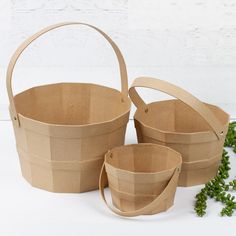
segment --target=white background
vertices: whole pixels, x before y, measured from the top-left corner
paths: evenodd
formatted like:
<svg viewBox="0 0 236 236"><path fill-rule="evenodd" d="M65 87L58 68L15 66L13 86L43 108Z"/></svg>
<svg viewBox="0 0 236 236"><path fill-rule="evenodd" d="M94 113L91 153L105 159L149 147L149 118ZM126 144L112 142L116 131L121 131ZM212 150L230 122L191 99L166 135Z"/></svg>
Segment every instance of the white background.
<svg viewBox="0 0 236 236"><path fill-rule="evenodd" d="M210 205L209 214L203 219L196 218L192 210L193 197L201 187L183 189L179 188L177 192L176 205L169 212L151 217L142 217L138 219L122 219L112 215L102 204L97 191L85 194L75 195L54 194L31 188L21 177L14 142L13 132L9 121L7 96L5 86L5 76L7 65L12 54L19 44L33 33L50 24L65 21L77 21L90 23L99 27L111 36L121 49L127 63L129 79L129 86L135 77L145 75L156 77L172 82L191 92L201 100L218 105L231 114L232 119L236 118L236 0L77 0L39 0L35 1L25 0L0 0L0 132L1 158L3 162L0 166L0 235L76 235L88 233L92 235L98 233L118 235L135 232L137 236L146 233L153 235L168 232L178 232L182 234L192 231L192 235L199 235L199 230L215 230L216 234L233 230L233 221L235 229L235 217L222 219L218 215L221 206L214 204ZM84 27L73 26L56 30L44 36L30 46L21 57L15 71L13 83L14 91L18 92L35 85L63 81L93 82L119 88L118 66L114 54L108 44L96 33ZM144 96L147 100L155 100L167 97L153 91L145 91ZM129 124L127 143L136 142L133 125ZM235 170L231 175L235 176Z"/></svg>

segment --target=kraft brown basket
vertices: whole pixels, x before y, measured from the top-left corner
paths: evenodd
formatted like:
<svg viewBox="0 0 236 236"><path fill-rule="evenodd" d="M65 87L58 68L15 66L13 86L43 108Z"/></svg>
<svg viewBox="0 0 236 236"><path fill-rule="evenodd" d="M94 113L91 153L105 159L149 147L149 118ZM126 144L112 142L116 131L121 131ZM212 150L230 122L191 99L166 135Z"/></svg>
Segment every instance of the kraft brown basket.
<svg viewBox="0 0 236 236"><path fill-rule="evenodd" d="M229 115L220 108L210 104L203 103L186 91L176 86L161 80L152 78L142 77L136 79L133 83L129 92L131 99L137 108L134 118L138 141L141 143L155 143L168 146L181 153L183 160L182 169L179 180L179 186L191 186L206 183L216 175L222 154L225 137L227 133L229 120ZM154 89L161 91L170 95L178 99L155 102L147 104L140 97L134 87L142 87Z"/></svg>
<svg viewBox="0 0 236 236"><path fill-rule="evenodd" d="M106 153L105 159L100 178L100 190L102 198L109 208L118 215L130 217L133 216L154 214L165 211L173 205L182 159L179 153L167 147L154 144L134 144L114 148ZM114 207L108 204L105 198L104 190L104 186L106 186L106 176L108 177L108 181Z"/></svg>
<svg viewBox="0 0 236 236"><path fill-rule="evenodd" d="M127 73L125 63L122 55L119 49L116 45L106 34L96 27L83 23L71 22L52 25L38 32L25 41L16 51L12 57L8 67L7 76L7 87L10 103L10 112L14 128L17 148L20 160L21 168L23 177L33 186L55 192L83 192L93 190L98 188L99 176L105 153L114 146L118 146L123 144L130 110L130 101L128 97ZM94 84L82 83L63 83L34 87L23 92L13 96L12 87L11 83L13 70L18 58L31 42L47 32L60 27L69 25L82 25L87 26L97 31L109 42L116 54L119 63L122 89L121 93L114 89Z"/></svg>

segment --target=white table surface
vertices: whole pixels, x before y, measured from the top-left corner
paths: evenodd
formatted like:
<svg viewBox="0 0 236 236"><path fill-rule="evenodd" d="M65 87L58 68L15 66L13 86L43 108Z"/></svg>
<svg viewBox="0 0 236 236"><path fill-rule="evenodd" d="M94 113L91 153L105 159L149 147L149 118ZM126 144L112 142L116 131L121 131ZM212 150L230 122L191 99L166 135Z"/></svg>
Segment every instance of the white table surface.
<svg viewBox="0 0 236 236"><path fill-rule="evenodd" d="M200 190L201 186L186 188L178 188L177 191L174 206L166 212L151 216L141 216L133 218L123 218L113 214L106 207L100 198L99 192L95 191L79 194L62 194L52 193L31 187L21 176L20 169L11 122L7 121L0 121L0 131L1 135L0 140L0 158L1 162L0 167L0 236L45 236L52 235L63 236L86 235L134 235L192 235L231 235L235 234L236 226L236 213L231 217L220 217L219 213L222 207L220 203L217 203L212 200L208 201L208 212L206 216L202 218L196 216L193 209L194 199L195 194ZM126 137L126 143L136 143L136 138L132 120L128 126ZM233 168L231 172L231 177L236 177L236 155L231 152L231 164Z"/></svg>

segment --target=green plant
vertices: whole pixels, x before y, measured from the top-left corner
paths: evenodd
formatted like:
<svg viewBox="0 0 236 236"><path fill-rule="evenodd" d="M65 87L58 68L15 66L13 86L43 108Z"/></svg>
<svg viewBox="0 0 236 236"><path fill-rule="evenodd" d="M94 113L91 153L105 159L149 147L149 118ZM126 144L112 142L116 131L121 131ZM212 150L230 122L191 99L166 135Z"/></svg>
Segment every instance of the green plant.
<svg viewBox="0 0 236 236"><path fill-rule="evenodd" d="M196 196L196 200L194 209L197 215L201 217L205 215L207 207L207 201L209 197L224 204L224 207L221 212L221 216L231 216L236 208L236 204L235 197L226 192L236 190L236 179L226 184L225 181L229 176L230 164L228 152L224 149L223 151L221 163L219 167L217 176L212 180L205 184L205 185ZM224 147L231 147L236 154L236 122L230 122L228 132L226 137Z"/></svg>
<svg viewBox="0 0 236 236"><path fill-rule="evenodd" d="M234 149L233 150L236 154L236 121L232 122L229 125L228 132L226 137L224 146L226 147L230 147Z"/></svg>

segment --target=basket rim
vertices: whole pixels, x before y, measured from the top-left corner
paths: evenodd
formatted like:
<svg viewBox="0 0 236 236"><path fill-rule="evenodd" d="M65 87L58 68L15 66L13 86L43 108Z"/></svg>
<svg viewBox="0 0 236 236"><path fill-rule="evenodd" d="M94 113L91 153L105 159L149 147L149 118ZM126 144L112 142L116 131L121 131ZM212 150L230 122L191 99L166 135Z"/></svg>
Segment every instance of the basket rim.
<svg viewBox="0 0 236 236"><path fill-rule="evenodd" d="M137 117L137 113L143 108L137 108L133 116L134 120L138 121L141 124L145 127L154 131L158 131L161 133L173 135L181 135L185 136L190 135L200 135L198 134L205 135L209 135L210 133L214 135L215 137L214 131L209 129L209 130L204 131L192 132L177 132L164 130L152 127L153 126L148 125L139 119ZM210 105L216 107L227 115L227 123L223 124L223 128L224 127L228 129L228 125L230 121L230 116L229 114L219 107L215 105L209 103L205 103L204 101L204 104ZM178 101L178 99L167 99L169 100L157 101L146 104L148 106L152 104L159 103L159 102L172 101ZM145 108L147 108L146 106Z"/></svg>
<svg viewBox="0 0 236 236"><path fill-rule="evenodd" d="M169 172L173 172L175 169L180 168L180 167L182 163L182 160L177 166L172 168L160 171L152 172L138 172L130 171L116 167L115 167L110 164L106 162L105 161L105 166L108 165L112 168L113 168L120 171L121 172L133 175L137 175L141 176L150 175L148 176L159 174L165 174Z"/></svg>
<svg viewBox="0 0 236 236"><path fill-rule="evenodd" d="M25 119L35 123L40 123L38 124L56 127L82 127L89 127L98 125L102 124L106 124L111 123L122 117L126 115L130 112L131 108L131 102L130 98L125 96L125 97L127 100L126 101L128 104L128 109L127 109L118 116L117 116L112 119L106 120L106 121L90 123L88 124L77 124L73 125L67 124L59 124L43 122L39 120L33 119L29 117L25 116L19 112L18 113L20 119ZM36 88L40 88L48 86L58 85L69 84L80 84L98 87L101 87L118 92L118 93L122 94L122 92L117 89L108 87L103 85L99 85L94 83L90 83L72 82L61 82L57 83L53 83L44 85L35 86L25 90L13 96L15 100L15 97L24 93L32 89ZM9 105L9 109L11 112L11 108Z"/></svg>
<svg viewBox="0 0 236 236"><path fill-rule="evenodd" d="M122 172L125 173L136 175L150 175L163 174L168 172L172 172L177 168L181 168L182 162L182 157L181 153L178 152L171 148L167 146L157 144L153 143L137 143L133 144L130 144L118 146L111 149L106 152L104 161L105 165L108 165L112 167L113 168L117 169ZM113 151L117 149L125 148L131 146L151 146L167 149L176 154L176 156L179 160L178 159L178 163L175 167L164 170L153 172L144 172L138 171L140 172L131 171L119 168L120 167L115 167L107 162L106 159L109 154Z"/></svg>

